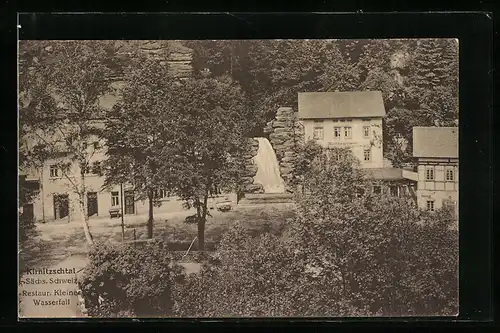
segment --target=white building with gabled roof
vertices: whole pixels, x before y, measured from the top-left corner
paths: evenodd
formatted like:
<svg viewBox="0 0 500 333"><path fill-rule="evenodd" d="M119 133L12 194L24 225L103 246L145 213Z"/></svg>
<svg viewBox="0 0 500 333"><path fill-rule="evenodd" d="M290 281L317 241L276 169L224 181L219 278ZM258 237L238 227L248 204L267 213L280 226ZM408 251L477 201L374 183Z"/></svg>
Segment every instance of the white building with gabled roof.
<svg viewBox="0 0 500 333"><path fill-rule="evenodd" d="M381 91L354 91L352 92L303 92L298 94L298 117L304 128L305 141L314 140L325 148L349 148L359 160L362 168L380 168L387 167L383 157L382 122L386 114Z"/></svg>

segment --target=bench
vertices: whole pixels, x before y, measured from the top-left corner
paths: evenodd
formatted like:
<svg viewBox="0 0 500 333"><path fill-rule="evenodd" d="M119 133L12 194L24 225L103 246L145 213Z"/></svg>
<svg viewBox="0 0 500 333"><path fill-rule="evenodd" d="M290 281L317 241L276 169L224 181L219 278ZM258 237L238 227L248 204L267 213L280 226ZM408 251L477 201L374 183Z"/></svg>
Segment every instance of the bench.
<svg viewBox="0 0 500 333"><path fill-rule="evenodd" d="M112 208L110 209L109 210L110 218L118 217L122 217L121 216L120 208Z"/></svg>

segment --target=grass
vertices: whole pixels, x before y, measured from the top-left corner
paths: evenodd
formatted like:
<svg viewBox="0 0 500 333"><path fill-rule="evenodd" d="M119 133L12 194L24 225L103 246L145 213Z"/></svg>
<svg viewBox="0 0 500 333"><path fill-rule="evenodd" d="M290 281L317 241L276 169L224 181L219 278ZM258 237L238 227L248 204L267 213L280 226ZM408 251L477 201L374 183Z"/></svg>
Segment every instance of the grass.
<svg viewBox="0 0 500 333"><path fill-rule="evenodd" d="M21 248L20 259L20 268L30 268L47 267L68 259L73 256L86 256L88 250L82 228L81 223L77 221L69 223L52 223L38 224L35 235ZM294 215L293 207L289 204L272 204L274 205L236 206L235 210L223 213L215 210L210 211L212 217L208 218L205 231L205 238L206 250L210 251L219 243L224 232L234 223L239 222L251 234L255 234L266 228L270 228L279 231L282 225ZM155 215L154 228L154 238L164 239L173 251L186 251L197 234L197 225L184 223L185 217L195 213L191 210L184 211L160 213ZM90 219L90 229L95 242L120 243L122 239L121 219ZM128 216L125 220L125 241L134 241L134 230L136 239L147 239L147 216ZM197 242L195 241L191 250L197 251Z"/></svg>

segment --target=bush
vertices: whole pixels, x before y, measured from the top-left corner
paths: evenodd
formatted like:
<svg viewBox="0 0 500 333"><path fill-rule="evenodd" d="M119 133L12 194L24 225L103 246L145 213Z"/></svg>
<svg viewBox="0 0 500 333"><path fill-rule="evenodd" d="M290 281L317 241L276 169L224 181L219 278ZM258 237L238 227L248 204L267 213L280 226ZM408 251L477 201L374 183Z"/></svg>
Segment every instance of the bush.
<svg viewBox="0 0 500 333"><path fill-rule="evenodd" d="M27 218L21 214L19 216L19 226L18 230L19 240L20 244L22 245L28 240L35 234L36 225L34 220L29 218Z"/></svg>
<svg viewBox="0 0 500 333"><path fill-rule="evenodd" d="M356 167L352 168L348 159L334 163L327 157L315 161L306 183L307 193L299 199L297 219L292 225L291 238L293 247L297 249L304 260L319 271L330 284L335 283L341 291L342 298L367 315L406 315L453 315L457 314L458 296L458 233L449 228L454 222L452 214L445 210L432 213L420 211L417 207L406 199L372 194L368 191L357 191L370 186Z"/></svg>
<svg viewBox="0 0 500 333"><path fill-rule="evenodd" d="M155 241L139 247L132 245L122 245L114 246L106 244L97 244L89 254L90 262L84 271L83 277L79 281L89 314L96 317L128 317L132 316L143 317L166 316L171 315L173 302L172 297L172 285L183 278L182 269L173 263L165 245L162 241Z"/></svg>
<svg viewBox="0 0 500 333"><path fill-rule="evenodd" d="M352 161L347 155L344 161L333 163L325 156L315 161L306 179L306 193L298 197L296 217L279 233L268 232L253 236L237 223L224 235L214 256L206 261L200 274L191 275L175 292L175 311L178 316L201 317L228 317L395 316L456 315L458 306L458 233L450 228L454 220L450 211L423 212L406 199L372 194L368 191L358 191L369 185L360 170L352 167Z"/></svg>
<svg viewBox="0 0 500 333"><path fill-rule="evenodd" d="M201 273L188 276L183 285L178 288L175 295L176 303L176 315L184 317L290 317L313 316L329 316L355 313L349 304L340 302L338 290L306 270L305 264L286 243L286 239L269 233L265 233L255 237L249 236L244 228L236 224L225 235L215 254L204 263Z"/></svg>

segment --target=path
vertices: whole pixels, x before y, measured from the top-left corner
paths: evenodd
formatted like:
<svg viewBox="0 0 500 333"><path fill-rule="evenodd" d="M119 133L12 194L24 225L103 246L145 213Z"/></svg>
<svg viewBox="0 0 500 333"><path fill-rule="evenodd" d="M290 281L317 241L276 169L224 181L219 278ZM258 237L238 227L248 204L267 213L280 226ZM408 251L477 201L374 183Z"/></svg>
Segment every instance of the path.
<svg viewBox="0 0 500 333"><path fill-rule="evenodd" d="M79 309L78 302L78 297L75 293L77 289L75 274L67 273L59 274L24 274L21 278L22 283L19 288L19 318L76 318L83 317ZM86 265L87 261L85 257L75 255L64 260L53 266L47 267L47 270L68 269L78 271Z"/></svg>

